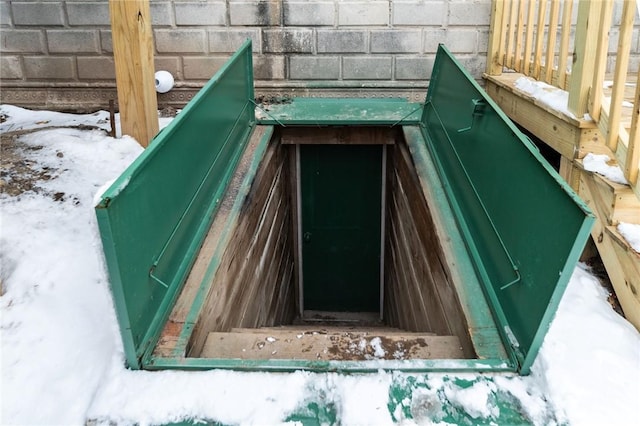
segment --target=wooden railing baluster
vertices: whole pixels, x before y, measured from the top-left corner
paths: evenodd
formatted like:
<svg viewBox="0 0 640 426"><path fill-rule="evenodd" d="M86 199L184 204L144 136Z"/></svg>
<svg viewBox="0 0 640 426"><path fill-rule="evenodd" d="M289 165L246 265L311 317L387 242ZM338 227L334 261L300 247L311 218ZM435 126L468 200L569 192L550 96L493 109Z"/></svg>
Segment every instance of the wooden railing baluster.
<svg viewBox="0 0 640 426"><path fill-rule="evenodd" d="M558 0L552 0L551 5L551 10L549 20L547 43L545 62L545 76L544 81L552 85L552 80L554 68L555 48L557 37L558 20L560 1Z"/></svg>
<svg viewBox="0 0 640 426"><path fill-rule="evenodd" d="M558 63L558 77L557 84L560 89L566 89L567 77L568 72L567 69L567 63L571 30L571 24L573 4L573 0L565 0L563 6L563 14L560 45Z"/></svg>
<svg viewBox="0 0 640 426"><path fill-rule="evenodd" d="M527 19L526 32L525 44L524 57L524 63L522 73L527 76L531 74L532 68L532 56L533 40L535 16L535 0L530 0L528 7Z"/></svg>

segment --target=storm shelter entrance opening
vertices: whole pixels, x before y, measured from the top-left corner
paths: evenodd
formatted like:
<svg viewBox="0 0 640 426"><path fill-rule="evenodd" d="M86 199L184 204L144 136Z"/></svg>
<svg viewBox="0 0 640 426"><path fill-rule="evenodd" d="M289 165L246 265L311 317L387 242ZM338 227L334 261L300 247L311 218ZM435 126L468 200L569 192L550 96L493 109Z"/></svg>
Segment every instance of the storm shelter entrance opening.
<svg viewBox="0 0 640 426"><path fill-rule="evenodd" d="M313 312L369 313L381 320L384 273L384 222L386 145L311 145L296 145L299 168L300 213L299 217L300 239L301 276L299 280L301 314L302 318L313 318Z"/></svg>

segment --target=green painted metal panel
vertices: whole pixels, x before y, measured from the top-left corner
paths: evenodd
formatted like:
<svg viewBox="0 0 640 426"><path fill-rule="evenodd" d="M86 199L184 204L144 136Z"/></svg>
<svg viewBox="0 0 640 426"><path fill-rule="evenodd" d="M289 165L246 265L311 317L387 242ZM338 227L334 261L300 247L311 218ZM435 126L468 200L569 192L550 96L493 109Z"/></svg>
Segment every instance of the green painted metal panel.
<svg viewBox="0 0 640 426"><path fill-rule="evenodd" d="M594 218L586 206L541 156L535 147L514 125L445 48L440 46L434 67L422 119L422 129L443 181L451 204L489 301L503 338L518 361L521 373L527 374L555 312L560 299L589 234Z"/></svg>
<svg viewBox="0 0 640 426"><path fill-rule="evenodd" d="M423 104L409 102L405 99L397 98L382 99L350 98L285 98L274 103L258 105L256 113L260 124L285 125L388 125L415 125L419 123Z"/></svg>
<svg viewBox="0 0 640 426"><path fill-rule="evenodd" d="M147 149L115 182L102 196L96 211L128 365L132 368L140 368L140 357L154 344L182 284L191 266L254 125L252 58L251 42L247 41L193 99L167 128L158 134Z"/></svg>
<svg viewBox="0 0 640 426"><path fill-rule="evenodd" d="M167 357L151 356L149 362L145 364L145 369L154 370L175 369L189 371L196 371L214 369L228 369L240 371L290 372L302 369L307 371L353 373L368 373L377 372L381 370L396 370L406 372L455 372L459 373L474 372L515 372L517 367L502 359L464 359L442 360L424 360L420 359L406 360L381 360L349 361L314 361L295 359L282 359L256 360L221 358L203 358Z"/></svg>
<svg viewBox="0 0 640 426"><path fill-rule="evenodd" d="M382 145L301 145L300 150L302 230L302 253L304 310L346 312L380 312L381 209L382 189Z"/></svg>

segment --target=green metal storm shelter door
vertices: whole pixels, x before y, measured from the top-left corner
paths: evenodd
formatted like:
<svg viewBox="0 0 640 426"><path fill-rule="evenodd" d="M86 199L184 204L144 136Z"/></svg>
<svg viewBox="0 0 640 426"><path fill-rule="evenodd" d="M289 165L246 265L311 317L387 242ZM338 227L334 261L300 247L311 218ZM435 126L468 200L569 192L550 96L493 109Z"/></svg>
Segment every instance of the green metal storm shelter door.
<svg viewBox="0 0 640 426"><path fill-rule="evenodd" d="M247 41L189 103L173 121L155 137L150 145L102 196L96 208L96 212L109 273L110 282L123 341L127 364L133 368L140 368L143 356L152 350L195 258L255 124L251 42Z"/></svg>
<svg viewBox="0 0 640 426"><path fill-rule="evenodd" d="M588 237L594 218L585 204L543 158L531 141L525 137L444 46L440 45L434 66L421 122L421 128L440 175L459 226L505 343L515 357L521 372L527 373L537 354L563 293Z"/></svg>

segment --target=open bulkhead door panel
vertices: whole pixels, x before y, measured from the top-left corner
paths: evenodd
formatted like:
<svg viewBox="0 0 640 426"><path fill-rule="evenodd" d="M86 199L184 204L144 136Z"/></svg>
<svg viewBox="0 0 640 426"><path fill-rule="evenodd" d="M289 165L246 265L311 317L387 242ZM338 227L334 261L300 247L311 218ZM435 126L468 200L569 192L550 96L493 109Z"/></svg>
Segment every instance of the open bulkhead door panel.
<svg viewBox="0 0 640 426"><path fill-rule="evenodd" d="M446 49L441 44L434 66L421 122L421 128L435 162L453 211L505 344L523 374L527 374L535 358L589 234L594 218L587 207L542 157L535 146L515 126Z"/></svg>
<svg viewBox="0 0 640 426"><path fill-rule="evenodd" d="M141 360L154 344L189 271L255 124L251 42L247 41L171 123L157 135L150 145L122 175L107 190L95 207L128 366L135 369L142 367Z"/></svg>

